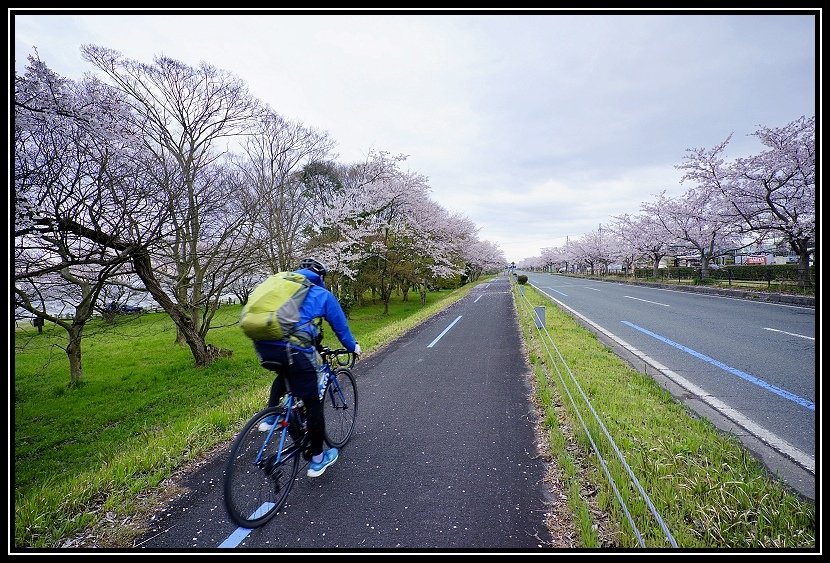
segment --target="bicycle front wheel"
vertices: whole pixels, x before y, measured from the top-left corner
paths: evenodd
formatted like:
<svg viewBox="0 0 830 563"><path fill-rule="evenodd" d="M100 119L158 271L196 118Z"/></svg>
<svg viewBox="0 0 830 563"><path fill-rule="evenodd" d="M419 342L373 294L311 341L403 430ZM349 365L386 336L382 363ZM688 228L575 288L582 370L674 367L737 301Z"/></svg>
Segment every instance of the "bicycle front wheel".
<svg viewBox="0 0 830 563"><path fill-rule="evenodd" d="M224 469L224 499L227 512L235 523L245 528L256 528L266 523L282 508L292 487L299 468L301 443L295 440L283 425L285 415L281 407L271 407L258 412L246 425L234 441ZM273 430L260 431L259 426L265 419L277 421Z"/></svg>
<svg viewBox="0 0 830 563"><path fill-rule="evenodd" d="M358 397L355 379L351 371L345 367L334 370L325 390L323 398L323 404L325 423L325 440L330 446L339 448L346 444L351 437L355 426L358 403Z"/></svg>

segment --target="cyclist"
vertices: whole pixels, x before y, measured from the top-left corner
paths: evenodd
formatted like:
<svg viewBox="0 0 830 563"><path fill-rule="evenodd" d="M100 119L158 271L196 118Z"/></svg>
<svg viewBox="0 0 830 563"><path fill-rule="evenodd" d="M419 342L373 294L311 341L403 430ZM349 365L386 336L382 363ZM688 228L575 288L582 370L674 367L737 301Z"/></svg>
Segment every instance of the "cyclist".
<svg viewBox="0 0 830 563"><path fill-rule="evenodd" d="M268 403L269 407L278 405L286 391L286 377L290 384L293 394L302 400L306 408L308 431L312 456L307 473L310 478L319 476L338 459L338 448L329 448L323 452L325 424L323 406L318 395L318 369L322 360L316 349L322 339L321 324L323 318L329 323L343 347L359 357L361 350L351 332L344 312L338 300L325 286L324 280L328 269L319 261L313 258L304 258L296 271L313 283L299 309L299 320L288 339L254 341L255 349L261 361L275 362L281 365L272 384ZM268 431L274 425L275 417L260 423L259 431Z"/></svg>

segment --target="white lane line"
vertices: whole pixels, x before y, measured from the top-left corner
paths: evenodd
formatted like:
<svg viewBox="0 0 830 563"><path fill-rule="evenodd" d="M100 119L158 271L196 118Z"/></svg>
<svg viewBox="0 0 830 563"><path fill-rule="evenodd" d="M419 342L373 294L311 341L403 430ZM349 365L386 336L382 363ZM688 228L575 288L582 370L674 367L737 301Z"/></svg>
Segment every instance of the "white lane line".
<svg viewBox="0 0 830 563"><path fill-rule="evenodd" d="M445 328L443 332L436 337L427 347L430 348L434 346L458 321L463 316L459 315L450 325Z"/></svg>
<svg viewBox="0 0 830 563"><path fill-rule="evenodd" d="M547 287L546 289L549 289L563 296L567 296L568 295L551 287Z"/></svg>
<svg viewBox="0 0 830 563"><path fill-rule="evenodd" d="M585 288L592 290L597 291L599 292L600 290L596 288L587 286L582 286Z"/></svg>
<svg viewBox="0 0 830 563"><path fill-rule="evenodd" d="M670 305L657 302L655 302L626 295L625 297L631 299L637 300L649 303L666 307L669 307Z"/></svg>
<svg viewBox="0 0 830 563"><path fill-rule="evenodd" d="M808 336L789 332L777 329L766 327L764 327L764 330L778 332L792 336L803 338L811 340L815 340L815 338L813 337Z"/></svg>
<svg viewBox="0 0 830 563"><path fill-rule="evenodd" d="M235 548L249 535L252 530L248 528L239 527L225 540L217 547L222 548ZM274 506L274 504L270 502L264 502L250 517L250 519L254 519L264 514Z"/></svg>
<svg viewBox="0 0 830 563"><path fill-rule="evenodd" d="M479 299L484 295L483 294L479 295L475 300L474 303L477 303Z"/></svg>
<svg viewBox="0 0 830 563"><path fill-rule="evenodd" d="M251 529L244 528L240 527L235 530L231 535L218 546L220 548L234 548L238 546L248 535L251 531Z"/></svg>

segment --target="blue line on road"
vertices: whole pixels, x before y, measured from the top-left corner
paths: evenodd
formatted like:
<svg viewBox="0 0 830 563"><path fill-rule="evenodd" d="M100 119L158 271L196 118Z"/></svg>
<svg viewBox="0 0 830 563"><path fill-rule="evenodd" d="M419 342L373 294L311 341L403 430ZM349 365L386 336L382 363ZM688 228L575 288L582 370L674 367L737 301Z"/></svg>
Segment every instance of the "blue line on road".
<svg viewBox="0 0 830 563"><path fill-rule="evenodd" d="M450 325L445 328L443 332L436 337L427 347L429 348L434 346L458 321L461 317L461 315L459 315Z"/></svg>
<svg viewBox="0 0 830 563"><path fill-rule="evenodd" d="M220 548L234 548L238 546L247 536L251 531L251 529L239 527L231 535L218 546Z"/></svg>
<svg viewBox="0 0 830 563"><path fill-rule="evenodd" d="M217 547L222 548L235 548L247 537L252 530L248 528L239 527L225 540ZM253 519L264 514L274 506L274 504L270 502L266 502L253 513L250 518Z"/></svg>
<svg viewBox="0 0 830 563"><path fill-rule="evenodd" d="M811 410L815 410L815 406L814 402L807 400L780 388L766 382L752 375L731 367L706 355L696 351L627 321L621 321L622 323L668 344L716 366L745 380L760 386L782 397L794 402Z"/></svg>

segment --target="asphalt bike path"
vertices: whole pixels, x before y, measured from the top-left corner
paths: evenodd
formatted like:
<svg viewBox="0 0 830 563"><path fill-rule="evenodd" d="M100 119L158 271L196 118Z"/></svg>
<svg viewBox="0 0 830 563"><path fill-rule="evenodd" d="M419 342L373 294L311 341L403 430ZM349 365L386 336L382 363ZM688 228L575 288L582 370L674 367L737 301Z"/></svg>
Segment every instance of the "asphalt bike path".
<svg viewBox="0 0 830 563"><path fill-rule="evenodd" d="M307 478L304 467L282 511L263 527L251 530L237 527L226 514L222 494L222 470L228 447L221 449L183 481L185 490L156 513L150 528L135 543L135 550L370 551L426 551L523 552L549 548L550 536L545 524L547 495L544 483L545 463L539 458L535 436L536 418L530 400L529 372L526 364L509 279L501 277L473 288L465 297L369 358L359 360L354 368L359 393L359 409L354 437L341 451L339 459L318 478Z"/></svg>

